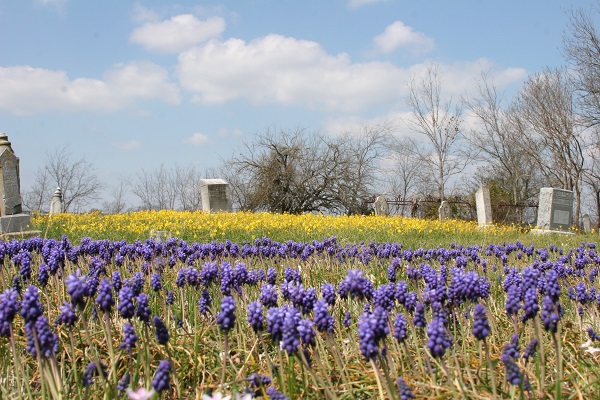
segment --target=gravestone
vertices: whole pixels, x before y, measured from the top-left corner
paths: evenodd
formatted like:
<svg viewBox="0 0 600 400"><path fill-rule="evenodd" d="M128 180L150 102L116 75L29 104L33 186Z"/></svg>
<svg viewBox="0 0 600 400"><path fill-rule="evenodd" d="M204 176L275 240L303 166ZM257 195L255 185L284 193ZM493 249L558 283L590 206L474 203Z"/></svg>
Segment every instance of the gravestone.
<svg viewBox="0 0 600 400"><path fill-rule="evenodd" d="M51 200L50 204L50 208L49 215L51 216L62 213L63 209L62 194L61 188L57 188Z"/></svg>
<svg viewBox="0 0 600 400"><path fill-rule="evenodd" d="M439 220L442 221L453 218L452 217L452 210L450 205L446 200L442 201L440 206L438 210L439 216Z"/></svg>
<svg viewBox="0 0 600 400"><path fill-rule="evenodd" d="M537 222L537 230L533 233L573 233L568 231L573 224L573 192L568 190L549 188L540 188Z"/></svg>
<svg viewBox="0 0 600 400"><path fill-rule="evenodd" d="M582 218L583 226L583 231L586 232L590 232L592 229L592 225L590 216L588 214L584 214Z"/></svg>
<svg viewBox="0 0 600 400"><path fill-rule="evenodd" d="M492 212L490 194L489 188L482 186L477 191L475 196L478 226L483 227L490 225L492 222Z"/></svg>
<svg viewBox="0 0 600 400"><path fill-rule="evenodd" d="M15 154L13 150L6 134L0 132L0 234L26 231L30 223L30 215L22 213L22 202L20 192L20 182L19 159Z"/></svg>
<svg viewBox="0 0 600 400"><path fill-rule="evenodd" d="M200 188L203 211L210 212L215 212L219 211L226 212L232 212L233 209L232 204L229 183L222 179L200 179Z"/></svg>
<svg viewBox="0 0 600 400"><path fill-rule="evenodd" d="M384 197L380 196L378 196L375 200L373 207L374 209L375 215L379 215L388 216L389 214L389 206L387 202Z"/></svg>

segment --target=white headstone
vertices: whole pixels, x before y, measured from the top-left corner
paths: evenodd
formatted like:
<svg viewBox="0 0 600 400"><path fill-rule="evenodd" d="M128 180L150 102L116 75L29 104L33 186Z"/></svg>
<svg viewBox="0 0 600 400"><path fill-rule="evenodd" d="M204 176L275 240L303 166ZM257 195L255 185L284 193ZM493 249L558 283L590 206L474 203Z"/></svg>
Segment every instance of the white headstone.
<svg viewBox="0 0 600 400"><path fill-rule="evenodd" d="M489 188L482 186L477 191L475 196L476 204L478 227L484 227L492 223L492 212L490 194Z"/></svg>
<svg viewBox="0 0 600 400"><path fill-rule="evenodd" d="M381 196L378 196L375 200L373 207L374 209L375 215L379 215L388 216L389 214L389 206L385 198Z"/></svg>
<svg viewBox="0 0 600 400"><path fill-rule="evenodd" d="M60 188L57 188L51 200L50 204L50 208L49 215L51 216L62 213L63 211L62 192Z"/></svg>
<svg viewBox="0 0 600 400"><path fill-rule="evenodd" d="M215 212L219 211L226 212L232 212L233 210L229 184L224 179L200 179L200 188L203 211L210 212Z"/></svg>
<svg viewBox="0 0 600 400"><path fill-rule="evenodd" d="M586 232L590 232L592 229L592 225L590 216L588 214L584 214L582 218L583 226L583 231Z"/></svg>
<svg viewBox="0 0 600 400"><path fill-rule="evenodd" d="M439 216L439 220L442 221L453 218L452 217L452 210L450 205L446 200L442 201L440 206L438 210Z"/></svg>
<svg viewBox="0 0 600 400"><path fill-rule="evenodd" d="M538 229L544 231L567 232L573 224L573 192L568 190L549 188L540 188L537 224Z"/></svg>

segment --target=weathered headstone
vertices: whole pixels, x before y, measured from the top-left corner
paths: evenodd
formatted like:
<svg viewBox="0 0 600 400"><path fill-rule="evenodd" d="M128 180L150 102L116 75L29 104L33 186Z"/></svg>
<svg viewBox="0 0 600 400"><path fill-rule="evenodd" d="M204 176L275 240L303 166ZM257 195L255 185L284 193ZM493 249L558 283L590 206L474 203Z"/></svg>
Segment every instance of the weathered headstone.
<svg viewBox="0 0 600 400"><path fill-rule="evenodd" d="M6 134L0 132L0 234L26 231L30 223L30 215L22 213L22 202L20 192L20 182L19 159L15 154L13 150Z"/></svg>
<svg viewBox="0 0 600 400"><path fill-rule="evenodd" d="M537 233L542 233L546 232L551 233L567 233L573 224L573 192L568 190L549 188L540 188L537 222Z"/></svg>
<svg viewBox="0 0 600 400"><path fill-rule="evenodd" d="M232 212L233 209L232 204L229 183L222 179L200 179L200 188L203 211L210 212L215 212L219 211L226 212Z"/></svg>
<svg viewBox="0 0 600 400"><path fill-rule="evenodd" d="M492 212L490 194L489 188L482 186L477 191L475 196L476 204L478 227L484 227L492 223Z"/></svg>
<svg viewBox="0 0 600 400"><path fill-rule="evenodd" d="M440 206L438 210L439 216L439 220L442 221L453 218L452 217L452 209L450 205L446 200L442 201Z"/></svg>
<svg viewBox="0 0 600 400"><path fill-rule="evenodd" d="M60 188L57 188L51 200L50 204L50 208L49 215L51 216L62 213L63 211L62 192Z"/></svg>
<svg viewBox="0 0 600 400"><path fill-rule="evenodd" d="M169 231L163 230L151 230L150 233L150 239L157 242L165 242L172 237L171 233Z"/></svg>
<svg viewBox="0 0 600 400"><path fill-rule="evenodd" d="M592 229L592 225L590 216L588 214L584 214L582 218L583 226L583 231L586 232L590 232Z"/></svg>
<svg viewBox="0 0 600 400"><path fill-rule="evenodd" d="M378 196L375 200L373 206L375 214L375 215L379 215L388 216L389 214L389 206L385 198L381 196Z"/></svg>

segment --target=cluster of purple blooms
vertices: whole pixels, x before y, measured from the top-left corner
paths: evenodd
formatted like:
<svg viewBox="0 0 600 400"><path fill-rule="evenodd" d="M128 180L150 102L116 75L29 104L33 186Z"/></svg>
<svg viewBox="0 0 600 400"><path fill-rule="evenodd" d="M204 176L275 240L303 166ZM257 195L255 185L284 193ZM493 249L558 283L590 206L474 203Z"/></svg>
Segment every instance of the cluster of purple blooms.
<svg viewBox="0 0 600 400"><path fill-rule="evenodd" d="M454 342L453 324L458 315L465 315L470 319L473 337L482 341L489 337L490 327L484 305L490 295L490 284L486 277L488 261L485 257L496 257L502 264L498 271L506 298L504 310L513 322L526 324L538 317L546 330L554 336L565 311L560 299L563 291L578 308L581 317L591 306L600 306L600 294L593 285L597 277L600 258L590 243L564 254L560 248L539 249L519 243L483 248L477 246L428 249L405 249L394 243L375 243L341 246L335 237L309 243L276 242L264 237L242 245L231 243L188 244L172 238L163 243L149 241L133 243L85 240L73 247L66 239L59 241L35 238L20 242L0 242L0 255L14 264L13 286L0 293L0 336L10 337L14 319L20 314L27 337L27 349L33 356L52 357L58 350L58 336L53 332L45 316L38 289L31 281L34 276L33 253L41 254L43 261L38 267L37 280L44 287L52 276L62 277L66 260L73 262L87 260L88 270L63 274L67 296L54 325L72 329L88 305L100 316L116 313L123 319L121 349L131 355L138 341L134 325L138 319L145 326L154 326L156 341L165 347L170 339L169 329L161 317L154 315L151 299L161 298L168 307L172 307L177 296L188 288L199 292L197 310L227 333L239 323L236 299L247 299L249 293L258 293L253 301L247 302L245 322L259 335L266 331L272 342L293 356L301 351L307 359L316 342L317 332L328 335L352 326L352 313L344 308L356 301L364 312L358 319L357 330L360 352L366 360L375 360L384 354L391 326L395 340L401 343L407 340L410 325L427 331L427 350L434 358L442 358ZM356 260L363 264L388 260L387 282L377 285L360 269L353 269L338 283L322 283L319 288L308 287L299 269L286 267L281 275L272 267L265 270L247 268L253 258L288 262L295 259L303 261L320 255L342 262ZM518 335L514 335L504 349L501 357L509 384L519 385L525 377L519 365ZM162 360L151 383L157 392L168 390L172 363ZM106 367L93 361L84 372L84 386L91 385ZM531 264L521 271L510 266L508 257L513 252L518 259L528 258ZM538 342L534 338L522 353L525 362L534 357ZM401 398L413 398L413 393L400 377L397 382ZM173 283L163 280L164 269L176 269L178 263L184 265L176 271L176 279ZM580 282L564 291L560 284L567 278L580 278ZM222 296L219 312L211 312L212 296ZM267 387L270 383L256 377L251 382L254 388ZM122 268L109 275L106 267L112 261ZM270 386L266 391L273 399L282 394ZM591 340L600 340L600 336L590 327L588 333ZM232 262L222 261L226 257L243 261ZM183 324L184 315L172 319ZM141 264L141 271L133 271L132 266Z"/></svg>

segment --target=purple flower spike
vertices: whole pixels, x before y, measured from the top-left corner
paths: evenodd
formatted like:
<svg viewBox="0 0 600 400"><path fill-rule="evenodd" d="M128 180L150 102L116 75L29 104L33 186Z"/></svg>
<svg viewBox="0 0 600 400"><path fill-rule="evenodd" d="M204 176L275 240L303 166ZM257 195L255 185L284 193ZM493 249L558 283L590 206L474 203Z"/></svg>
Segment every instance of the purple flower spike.
<svg viewBox="0 0 600 400"><path fill-rule="evenodd" d="M550 296L544 296L542 303L542 307L541 318L544 325L545 330L549 331L554 334L557 332L558 327L558 323L560 319L560 315L557 311L557 306L554 302Z"/></svg>
<svg viewBox="0 0 600 400"><path fill-rule="evenodd" d="M136 335L134 326L130 323L125 323L123 326L123 333L124 337L122 342L119 347L125 349L126 352L131 354L133 348L135 348L139 336Z"/></svg>
<svg viewBox="0 0 600 400"><path fill-rule="evenodd" d="M262 305L260 301L256 301L248 304L248 317L247 319L250 324L252 328L256 333L260 332L264 330L264 319Z"/></svg>
<svg viewBox="0 0 600 400"><path fill-rule="evenodd" d="M110 312L115 303L112 292L112 285L109 279L105 277L100 283L98 291L98 294L96 298L96 303L101 311L106 312Z"/></svg>
<svg viewBox="0 0 600 400"><path fill-rule="evenodd" d="M329 314L328 309L328 304L325 299L321 299L316 302L314 309L314 320L316 325L319 332L333 332L335 323L333 317Z"/></svg>
<svg viewBox="0 0 600 400"><path fill-rule="evenodd" d="M474 310L473 331L473 335L479 340L484 340L488 336L490 331L490 327L487 319L485 307L479 303L475 305Z"/></svg>
<svg viewBox="0 0 600 400"><path fill-rule="evenodd" d="M145 323L149 323L152 315L151 311L149 307L149 301L148 297L145 293L141 293L136 298L137 302L137 306L136 315L140 320Z"/></svg>
<svg viewBox="0 0 600 400"><path fill-rule="evenodd" d="M99 369L102 377L107 377L107 366L100 361L99 368L97 362L92 362L88 364L82 377L82 383L84 387L88 387L92 385L94 376L99 375Z"/></svg>
<svg viewBox="0 0 600 400"><path fill-rule="evenodd" d="M130 319L134 316L135 312L135 306L133 301L134 299L134 293L132 289L128 286L123 286L119 293L119 301L118 310L121 316L126 319Z"/></svg>
<svg viewBox="0 0 600 400"><path fill-rule="evenodd" d="M18 301L18 293L14 288L9 288L4 291L0 296L0 337L8 337L10 333L10 326L12 325L14 318L18 311L19 306Z"/></svg>
<svg viewBox="0 0 600 400"><path fill-rule="evenodd" d="M443 319L435 316L429 324L427 328L427 333L429 338L427 346L432 356L436 358L439 358L443 356L448 348L452 346L452 341L451 337L447 334Z"/></svg>
<svg viewBox="0 0 600 400"><path fill-rule="evenodd" d="M398 377L397 380L397 384L399 392L400 398L400 400L409 400L415 398L415 397L410 388L402 378L403 377Z"/></svg>
<svg viewBox="0 0 600 400"><path fill-rule="evenodd" d="M78 316L77 316L75 307L70 303L65 301L59 308L61 312L60 316L55 320L55 325L59 325L63 324L69 328L73 327L78 320Z"/></svg>
<svg viewBox="0 0 600 400"><path fill-rule="evenodd" d="M394 336L401 344L407 337L407 326L406 328L407 323L405 318L403 314L399 312L396 316L394 323Z"/></svg>
<svg viewBox="0 0 600 400"><path fill-rule="evenodd" d="M162 345L166 345L168 343L170 336L168 330L163 321L160 317L156 316L155 316L153 320L155 328L157 341Z"/></svg>
<svg viewBox="0 0 600 400"><path fill-rule="evenodd" d="M277 300L278 296L277 287L271 284L267 283L262 285L261 290L260 301L265 307L269 308L277 306Z"/></svg>
<svg viewBox="0 0 600 400"><path fill-rule="evenodd" d="M389 332L387 321L387 312L382 307L377 307L373 313L365 313L360 316L358 324L359 346L362 354L367 361L375 358L379 355L379 342L385 338Z"/></svg>
<svg viewBox="0 0 600 400"><path fill-rule="evenodd" d="M40 301L39 294L37 287L30 285L25 291L21 302L20 315L24 319L25 323L34 323L43 313L43 308Z"/></svg>
<svg viewBox="0 0 600 400"><path fill-rule="evenodd" d="M266 390L266 394L268 395L270 400L288 400L288 398L283 394L272 387L268 387Z"/></svg>
<svg viewBox="0 0 600 400"><path fill-rule="evenodd" d="M170 389L170 379L171 365L168 360L160 360L159 364L155 373L153 381L151 383L152 387L159 393Z"/></svg>
<svg viewBox="0 0 600 400"><path fill-rule="evenodd" d="M236 306L233 297L227 296L222 299L220 310L222 311L218 315L216 321L217 323L223 331L228 332L234 327L236 317L235 312Z"/></svg>

